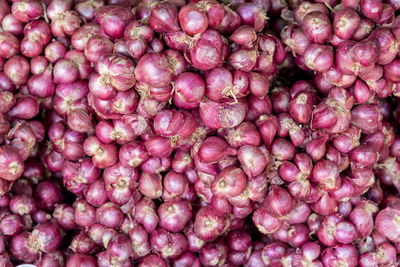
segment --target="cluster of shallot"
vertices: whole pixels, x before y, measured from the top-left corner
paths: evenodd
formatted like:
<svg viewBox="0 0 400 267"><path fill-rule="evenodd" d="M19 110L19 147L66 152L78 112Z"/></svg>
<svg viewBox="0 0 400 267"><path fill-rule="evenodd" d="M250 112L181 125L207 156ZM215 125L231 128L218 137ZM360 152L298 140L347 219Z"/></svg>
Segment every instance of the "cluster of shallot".
<svg viewBox="0 0 400 267"><path fill-rule="evenodd" d="M400 96L400 0L238 0L228 1L206 0L0 0L0 266L9 267L25 263L41 267L152 267L213 267L277 267L398 266L400 251Z"/></svg>

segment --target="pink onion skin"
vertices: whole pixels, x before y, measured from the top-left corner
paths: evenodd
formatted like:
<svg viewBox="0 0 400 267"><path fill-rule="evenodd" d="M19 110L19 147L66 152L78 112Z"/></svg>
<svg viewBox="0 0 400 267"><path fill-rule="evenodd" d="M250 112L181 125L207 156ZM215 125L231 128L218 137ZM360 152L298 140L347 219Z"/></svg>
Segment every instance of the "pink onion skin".
<svg viewBox="0 0 400 267"><path fill-rule="evenodd" d="M21 35L23 32L24 23L18 20L13 14L9 13L10 14L5 15L3 19L2 20L2 24L1 24L3 28L6 32L9 32L14 35L17 36Z"/></svg>
<svg viewBox="0 0 400 267"><path fill-rule="evenodd" d="M69 257L66 263L66 267L80 266L91 267L96 267L97 265L97 261L95 257L94 256L79 254L73 254L73 255Z"/></svg>
<svg viewBox="0 0 400 267"><path fill-rule="evenodd" d="M33 250L27 245L27 241L29 237L29 232L24 232L14 237L10 240L10 253L16 258L22 261L30 263L35 261L39 256L38 252L34 250Z"/></svg>
<svg viewBox="0 0 400 267"><path fill-rule="evenodd" d="M113 50L114 45L112 41L107 38L103 36L97 35L93 35L87 40L85 45L84 48L84 53L86 57L89 61L94 63L98 61L102 55L109 53L111 53Z"/></svg>
<svg viewBox="0 0 400 267"><path fill-rule="evenodd" d="M34 195L37 202L37 206L40 208L43 208L51 210L57 203L61 203L63 200L63 196L61 192L54 183L53 183L49 181L41 181L36 187Z"/></svg>
<svg viewBox="0 0 400 267"><path fill-rule="evenodd" d="M400 238L400 234L398 231L397 222L399 214L399 210L394 209L390 208L387 208L379 212L375 220L375 223L378 231L385 236L385 237L394 242L399 242Z"/></svg>
<svg viewBox="0 0 400 267"><path fill-rule="evenodd" d="M236 150L229 147L227 143L223 140L217 137L210 137L206 139L203 142L200 146L198 150L198 154L200 161L204 162L205 163L215 163L227 156L234 155L236 154Z"/></svg>
<svg viewBox="0 0 400 267"><path fill-rule="evenodd" d="M177 78L175 82L174 101L175 105L180 108L185 109L193 109L198 107L203 96L205 92L205 87L204 82L200 76L194 73L189 72L185 72L180 74Z"/></svg>
<svg viewBox="0 0 400 267"><path fill-rule="evenodd" d="M266 24L266 20L265 11L258 7L253 3L247 3L240 5L240 6L237 10L238 15L241 17L243 23L248 25L252 27L258 32L262 31Z"/></svg>
<svg viewBox="0 0 400 267"><path fill-rule="evenodd" d="M252 48L257 38L256 32L255 32L254 28L251 27L246 25L243 25L234 31L230 37L234 42L244 47L248 48Z"/></svg>
<svg viewBox="0 0 400 267"><path fill-rule="evenodd" d="M382 117L381 113L380 112L375 105L369 104L365 104L355 107L352 111L352 124L361 129L363 133L368 134L375 132L377 130L378 124L376 123L373 125L370 123L372 119L375 122L380 122Z"/></svg>
<svg viewBox="0 0 400 267"><path fill-rule="evenodd" d="M53 216L57 221L62 228L66 230L71 230L75 228L76 228L76 226L74 216L74 209L71 207L65 204L58 204L60 205L56 205L55 210L54 208Z"/></svg>
<svg viewBox="0 0 400 267"><path fill-rule="evenodd" d="M135 75L137 80L144 82L150 85L150 86L159 87L167 86L172 80L172 72L168 64L166 56L158 54L153 53L149 53L141 57L135 69Z"/></svg>
<svg viewBox="0 0 400 267"><path fill-rule="evenodd" d="M101 25L104 32L109 36L114 39L123 37L123 35L125 28L128 24L133 18L133 14L129 10L117 5L113 6L105 6L100 8L96 17L96 21Z"/></svg>
<svg viewBox="0 0 400 267"><path fill-rule="evenodd" d="M191 4L184 6L179 12L179 22L182 28L182 29L187 35L192 36L203 33L207 28L208 26L208 18L206 14L206 13L201 10L200 10L194 5L189 5Z"/></svg>
<svg viewBox="0 0 400 267"><path fill-rule="evenodd" d="M181 232L185 227L188 222L192 216L192 208L190 203L186 201L178 200L167 202L163 203L158 209L158 215L160 219L160 225L167 230L173 232Z"/></svg>
<svg viewBox="0 0 400 267"><path fill-rule="evenodd" d="M123 214L119 207L115 204L111 202L107 202L101 206L96 210L96 221L106 226L111 228L115 228L121 225L122 223L123 218Z"/></svg>
<svg viewBox="0 0 400 267"><path fill-rule="evenodd" d="M158 228L150 235L150 242L154 250L159 252L163 258L168 259L175 258L183 253L187 249L188 245L187 241L184 235L179 233L170 233L166 230L162 228Z"/></svg>
<svg viewBox="0 0 400 267"><path fill-rule="evenodd" d="M190 59L193 66L199 69L204 70L210 70L222 64L222 60L221 53L223 47L223 43L221 35L217 31L209 29L201 35L200 39L198 39L193 46L190 51Z"/></svg>
<svg viewBox="0 0 400 267"><path fill-rule="evenodd" d="M11 81L14 85L19 86L25 84L28 78L29 70L29 64L25 58L21 56L15 56L6 61L4 65L4 73Z"/></svg>
<svg viewBox="0 0 400 267"><path fill-rule="evenodd" d="M245 188L246 182L246 177L241 169L234 166L226 168L219 173L216 178L212 181L211 188L212 191L215 196L228 198L236 196L243 192Z"/></svg>
<svg viewBox="0 0 400 267"><path fill-rule="evenodd" d="M171 3L167 2L169 3L162 3L158 4L152 9L151 14L149 20L149 24L152 28L155 31L160 33L167 32L175 32L179 30L178 20L178 16L176 7Z"/></svg>
<svg viewBox="0 0 400 267"><path fill-rule="evenodd" d="M197 236L207 242L215 239L219 236L223 234L226 229L227 225L227 220L218 214L215 209L210 206L205 206L198 211L196 215L194 227L194 231ZM209 222L213 222L213 227L207 227Z"/></svg>
<svg viewBox="0 0 400 267"><path fill-rule="evenodd" d="M324 13L318 11L314 11L309 13L305 16L303 21L302 28L307 36L310 40L316 43L321 44L327 41L329 38L332 32L330 24L329 19Z"/></svg>
<svg viewBox="0 0 400 267"><path fill-rule="evenodd" d="M335 33L338 37L346 40L351 38L360 26L360 18L356 11L349 7L348 8L344 8L339 11L335 16L334 21L334 29Z"/></svg>
<svg viewBox="0 0 400 267"><path fill-rule="evenodd" d="M209 265L213 262L217 262L217 264L221 264L227 260L228 248L227 244L222 240L217 240L216 242L207 244L207 245L203 247L199 254L199 258L202 264L205 265Z"/></svg>
<svg viewBox="0 0 400 267"><path fill-rule="evenodd" d="M361 10L365 17L369 18L375 21L378 21L382 13L382 2L373 0L362 0L360 4Z"/></svg>
<svg viewBox="0 0 400 267"><path fill-rule="evenodd" d="M138 141L133 142L125 144L120 148L119 153L119 158L121 163L125 166L137 167L142 163L147 160L149 156L143 144Z"/></svg>
<svg viewBox="0 0 400 267"><path fill-rule="evenodd" d="M7 146L4 146L0 147L0 165L1 169L0 173L0 177L7 180L12 181L13 181L19 178L22 174L24 170L24 164L20 155L19 154L17 149L11 146L5 145Z"/></svg>
<svg viewBox="0 0 400 267"><path fill-rule="evenodd" d="M245 114L247 109L247 105L244 101L240 99L237 104L230 104L229 102L219 103L212 101L207 99L207 100L200 102L200 115L205 125L212 129L223 128L231 128L236 126L240 124L244 119Z"/></svg>
<svg viewBox="0 0 400 267"><path fill-rule="evenodd" d="M154 254L151 254L142 259L138 266L139 267L150 267L155 265L153 264L158 264L155 266L162 267L166 267L168 266L166 262L159 256Z"/></svg>

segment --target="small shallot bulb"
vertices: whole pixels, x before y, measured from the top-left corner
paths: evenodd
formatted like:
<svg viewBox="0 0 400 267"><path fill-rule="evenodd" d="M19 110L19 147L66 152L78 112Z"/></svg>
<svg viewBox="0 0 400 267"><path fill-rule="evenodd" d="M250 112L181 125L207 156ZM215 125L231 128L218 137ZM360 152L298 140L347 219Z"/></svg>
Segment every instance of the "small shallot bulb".
<svg viewBox="0 0 400 267"><path fill-rule="evenodd" d="M11 181L13 181L19 178L22 174L24 170L24 164L20 155L17 149L9 145L4 145L6 146L0 146L0 178Z"/></svg>
<svg viewBox="0 0 400 267"><path fill-rule="evenodd" d="M281 219L278 218L271 215L270 215L268 211L262 208L259 208L254 211L252 218L252 220L255 225L260 232L264 234L274 233L275 232L280 228L282 223Z"/></svg>
<svg viewBox="0 0 400 267"><path fill-rule="evenodd" d="M138 222L142 224L146 231L149 233L153 232L157 226L159 221L156 211L155 203L150 199L146 197L145 197L136 204L134 217Z"/></svg>
<svg viewBox="0 0 400 267"><path fill-rule="evenodd" d="M353 9L349 7L341 9L338 13L335 14L334 23L334 31L335 33L339 38L347 40L351 38L358 29L360 25L360 18L356 11Z"/></svg>
<svg viewBox="0 0 400 267"><path fill-rule="evenodd" d="M203 240L207 242L214 240L224 233L226 230L227 225L228 227L228 222L225 218L218 214L216 210L210 206L205 206L200 209L196 214L194 226L194 231L197 236Z"/></svg>
<svg viewBox="0 0 400 267"><path fill-rule="evenodd" d="M68 259L66 263L66 267L84 266L87 267L94 267L98 266L96 257L90 255L78 254L72 254Z"/></svg>
<svg viewBox="0 0 400 267"><path fill-rule="evenodd" d="M43 252L51 252L57 249L61 242L61 233L59 225L55 221L51 221L41 224L37 225L30 235L28 239L28 243L30 243L32 247L39 249Z"/></svg>
<svg viewBox="0 0 400 267"><path fill-rule="evenodd" d="M89 227L95 224L96 220L96 212L95 208L88 203L88 202L83 199L78 199L74 204L74 220L76 224L85 227Z"/></svg>
<svg viewBox="0 0 400 267"><path fill-rule="evenodd" d="M234 31L230 37L232 41L246 48L251 48L255 45L254 44L257 39L256 31L251 27L246 25L242 25Z"/></svg>
<svg viewBox="0 0 400 267"><path fill-rule="evenodd" d="M385 237L394 242L400 242L400 226L399 228L400 222L400 211L396 209L391 208L387 208L379 212L375 220L375 224L378 231L385 236Z"/></svg>
<svg viewBox="0 0 400 267"><path fill-rule="evenodd" d="M379 21L380 17L382 13L382 1L376 0L362 0L360 4L361 10L365 17L369 18L375 21Z"/></svg>
<svg viewBox="0 0 400 267"><path fill-rule="evenodd" d="M309 13L305 16L303 21L302 28L307 37L313 42L320 44L324 43L328 40L332 33L331 24L327 15L319 11L314 11Z"/></svg>
<svg viewBox="0 0 400 267"><path fill-rule="evenodd" d="M161 197L162 193L162 187L163 189L162 182L162 176L159 174L153 173L155 174L151 174L144 172L143 171L140 175L139 180L139 190L143 195L152 199L155 199Z"/></svg>
<svg viewBox="0 0 400 267"><path fill-rule="evenodd" d="M305 64L312 70L320 72L325 72L327 71L333 66L334 60L333 50L331 46L320 45L316 44L313 44L310 46L305 50L304 57Z"/></svg>
<svg viewBox="0 0 400 267"><path fill-rule="evenodd" d="M34 262L39 256L39 251L35 249L30 247L28 244L29 232L24 232L12 238L9 245L10 247L10 252L12 256L21 261L29 263Z"/></svg>
<svg viewBox="0 0 400 267"><path fill-rule="evenodd" d="M339 177L339 172L337 167L332 161L326 160L319 160L315 165L313 171L313 178L312 176L313 181L319 183L321 187L325 190L329 192L335 190L339 188L341 184L341 181Z"/></svg>
<svg viewBox="0 0 400 267"><path fill-rule="evenodd" d="M111 202L108 202L97 208L96 213L96 221L108 227L113 228L119 227L122 223L123 219L123 214L120 208L115 204Z"/></svg>
<svg viewBox="0 0 400 267"><path fill-rule="evenodd" d="M287 215L288 215L293 208L295 204L295 202L289 193L283 188L279 186L278 186L273 185L270 189L264 201L264 206L269 213L273 216L280 217Z"/></svg>
<svg viewBox="0 0 400 267"><path fill-rule="evenodd" d="M188 246L187 240L183 234L179 233L171 233L166 230L162 228L158 228L150 235L150 242L153 250L159 253L163 258L168 259L175 258L185 252Z"/></svg>
<svg viewBox="0 0 400 267"><path fill-rule="evenodd" d="M230 147L229 146L223 139L216 137L210 137L206 139L205 139L201 145L200 146L198 152L199 160L205 163L213 163L217 162L227 156L235 155L236 154L236 150Z"/></svg>
<svg viewBox="0 0 400 267"><path fill-rule="evenodd" d="M247 180L244 173L241 169L234 166L231 166L224 169L220 172L218 174L212 182L211 185L211 189L214 195L218 197L222 197L227 198L234 197L242 193L245 188Z"/></svg>
<svg viewBox="0 0 400 267"><path fill-rule="evenodd" d="M269 161L267 157L268 155L264 154L258 147L249 145L246 145L239 148L238 153L238 158L244 171L249 178L252 177L259 175L263 172Z"/></svg>
<svg viewBox="0 0 400 267"><path fill-rule="evenodd" d="M174 232L181 232L185 227L188 222L192 216L192 208L190 202L183 200L175 200L168 202L163 202L158 209L158 215L160 220L159 225L169 231Z"/></svg>
<svg viewBox="0 0 400 267"><path fill-rule="evenodd" d="M155 267L153 266L162 267L166 267L168 266L166 262L159 256L154 254L152 254L143 258L140 262L138 266L139 267Z"/></svg>
<svg viewBox="0 0 400 267"><path fill-rule="evenodd" d="M198 107L205 93L205 85L203 80L201 76L197 74L190 72L181 73L176 79L174 86L174 93L173 100L174 98L174 103L178 108L187 109L193 109Z"/></svg>

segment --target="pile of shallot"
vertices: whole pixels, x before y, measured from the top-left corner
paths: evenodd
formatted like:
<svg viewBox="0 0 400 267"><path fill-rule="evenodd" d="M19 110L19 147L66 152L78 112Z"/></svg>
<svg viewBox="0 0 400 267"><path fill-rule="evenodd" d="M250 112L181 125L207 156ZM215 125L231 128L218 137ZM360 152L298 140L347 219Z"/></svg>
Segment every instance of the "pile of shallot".
<svg viewBox="0 0 400 267"><path fill-rule="evenodd" d="M400 99L400 0L155 0L0 0L0 267L10 267L25 263L41 267L201 267L268 267L396 267L400 262Z"/></svg>

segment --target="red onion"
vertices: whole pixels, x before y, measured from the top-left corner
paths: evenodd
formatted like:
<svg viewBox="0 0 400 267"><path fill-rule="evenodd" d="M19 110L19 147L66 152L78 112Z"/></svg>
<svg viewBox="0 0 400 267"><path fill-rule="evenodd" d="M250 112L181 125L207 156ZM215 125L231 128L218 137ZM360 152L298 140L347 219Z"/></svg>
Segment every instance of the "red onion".
<svg viewBox="0 0 400 267"><path fill-rule="evenodd" d="M397 232L398 227L397 226L398 222L399 210L398 210L391 208L387 208L379 212L375 220L375 223L378 231L385 236L385 237L394 242L399 242L400 237L398 231Z"/></svg>
<svg viewBox="0 0 400 267"><path fill-rule="evenodd" d="M37 202L37 206L40 208L44 208L50 210L52 210L57 203L61 203L63 199L63 195L62 194L55 184L49 181L41 181L36 187L34 196Z"/></svg>
<svg viewBox="0 0 400 267"><path fill-rule="evenodd" d="M245 188L246 182L246 177L242 170L233 166L232 167L228 167L221 171L213 181L211 185L211 189L214 195L216 196L228 198L236 196L243 192Z"/></svg>
<svg viewBox="0 0 400 267"><path fill-rule="evenodd" d="M208 26L208 18L206 13L194 4L190 5L190 4L183 7L182 8L179 12L179 22L184 32L190 36L203 33L207 28Z"/></svg>
<svg viewBox="0 0 400 267"><path fill-rule="evenodd" d="M109 242L107 246L107 252L110 256L113 259L119 261L124 261L128 259L131 255L133 251L132 250L132 246L130 241L126 236L122 234L120 234L113 236L113 237Z"/></svg>
<svg viewBox="0 0 400 267"><path fill-rule="evenodd" d="M272 186L265 199L263 204L266 209L272 216L281 217L287 215L291 211L294 206L295 203L288 192L284 189L278 186Z"/></svg>
<svg viewBox="0 0 400 267"><path fill-rule="evenodd" d="M353 246L354 245L342 245L342 244L335 247L325 249L322 253L321 255L322 259L322 262L327 266L334 266L338 264L346 264L349 266L357 266L358 262L358 254L356 250Z"/></svg>
<svg viewBox="0 0 400 267"><path fill-rule="evenodd" d="M74 216L74 209L71 207L65 204L57 204L54 210L53 215L53 216L61 227L66 230L70 230L76 228L76 226Z"/></svg>
<svg viewBox="0 0 400 267"><path fill-rule="evenodd" d="M139 179L139 189L142 194L152 199L156 198L161 197L162 193L162 187L161 180L162 178L160 174L151 174L143 172L140 176Z"/></svg>
<svg viewBox="0 0 400 267"><path fill-rule="evenodd" d="M334 29L335 33L339 38L346 39L346 40L351 38L360 26L360 17L352 8L348 7L342 9L335 15L334 24Z"/></svg>
<svg viewBox="0 0 400 267"><path fill-rule="evenodd" d="M241 6L237 9L237 12L241 18L243 23L252 27L258 32L261 32L265 26L267 18L264 10L260 8L253 3L246 3L246 4L239 5Z"/></svg>
<svg viewBox="0 0 400 267"><path fill-rule="evenodd" d="M22 174L24 170L24 164L19 153L17 149L11 146L7 145L5 146L0 147L0 177L7 180L12 181L13 181L19 178Z"/></svg>
<svg viewBox="0 0 400 267"><path fill-rule="evenodd" d="M193 109L198 107L203 96L205 92L205 86L203 81L200 76L194 73L186 72L179 75L175 81L174 101L174 104L178 107L184 109Z"/></svg>
<svg viewBox="0 0 400 267"><path fill-rule="evenodd" d="M36 249L45 252L51 252L55 250L60 245L61 239L61 234L59 226L56 222L48 222L41 224L37 225L28 238L28 244Z"/></svg>
<svg viewBox="0 0 400 267"><path fill-rule="evenodd" d="M162 228L158 228L151 234L150 241L153 249L161 254L162 257L166 259L175 258L183 253L187 248L188 244L186 239L183 234L177 233L171 233L166 230Z"/></svg>
<svg viewBox="0 0 400 267"><path fill-rule="evenodd" d="M137 170L129 167L125 167L118 163L104 170L103 174L103 178L105 183L105 187L107 191L107 196L113 203L121 205L129 201L133 191L136 187L136 182L139 175Z"/></svg>
<svg viewBox="0 0 400 267"><path fill-rule="evenodd" d="M303 20L302 28L309 39L314 42L318 43L322 43L326 42L329 38L332 32L330 24L329 19L326 14L323 13L319 11L312 11L305 16Z"/></svg>
<svg viewBox="0 0 400 267"><path fill-rule="evenodd" d="M373 0L362 0L360 4L361 10L366 17L371 19L375 21L377 21L379 20L382 13L382 2Z"/></svg>
<svg viewBox="0 0 400 267"><path fill-rule="evenodd" d="M179 232L184 229L186 224L192 216L192 209L190 203L185 201L179 200L168 202L163 203L158 209L158 213L160 220L160 225L167 230L173 232Z"/></svg>
<svg viewBox="0 0 400 267"><path fill-rule="evenodd" d="M36 209L36 201L31 197L26 195L20 194L22 195L16 195L11 199L10 204L10 210L14 213L18 214L21 216L25 214L29 214L35 211Z"/></svg>
<svg viewBox="0 0 400 267"><path fill-rule="evenodd" d="M147 232L150 233L154 231L154 230L157 226L159 220L157 215L156 213L155 206L154 202L150 199L146 198L143 198L135 207L135 213L134 215L136 220L143 225Z"/></svg>
<svg viewBox="0 0 400 267"><path fill-rule="evenodd" d="M205 206L198 211L196 215L194 227L194 231L197 236L207 242L215 239L224 233L228 225L228 221L217 213L215 209L210 206Z"/></svg>
<svg viewBox="0 0 400 267"><path fill-rule="evenodd" d="M23 32L24 23L17 19L13 14L9 13L10 14L5 15L3 19L2 20L2 24L1 24L4 30L5 31L17 36L22 34Z"/></svg>
<svg viewBox="0 0 400 267"><path fill-rule="evenodd" d="M200 113L203 123L208 127L213 129L222 128L231 128L236 126L240 124L243 120L247 109L247 104L243 101L239 99L237 104L232 104L228 102L218 103L207 99L207 100L200 102Z"/></svg>
<svg viewBox="0 0 400 267"><path fill-rule="evenodd" d="M375 132L376 132L378 125L379 124L375 122L380 122L381 120L381 116L382 116L379 110L380 109L377 109L376 105L370 104L364 104L356 106L353 110L352 108L352 124L359 128L360 128L363 133L368 134ZM375 123L370 123L373 122Z"/></svg>
<svg viewBox="0 0 400 267"><path fill-rule="evenodd" d="M94 256L79 254L73 254L73 255L69 257L66 263L66 267L81 266L89 267L93 267L97 266L97 261L95 257Z"/></svg>
<svg viewBox="0 0 400 267"><path fill-rule="evenodd" d="M178 19L177 8L171 3L167 2L165 3L159 3L154 6L151 11L151 14L149 18L149 24L154 31L162 33L163 32L175 32L179 30Z"/></svg>
<svg viewBox="0 0 400 267"><path fill-rule="evenodd" d="M129 10L124 8L121 6L114 5L116 6L105 6L100 8L98 12L96 17L96 21L102 26L102 30L109 36L114 39L123 37L123 35L125 28L128 24L133 18L133 14Z"/></svg>
<svg viewBox="0 0 400 267"><path fill-rule="evenodd" d="M333 63L333 51L331 47L327 46L313 44L306 49L304 55L304 59L307 66L311 69L320 72L324 72L328 70L332 67Z"/></svg>
<svg viewBox="0 0 400 267"><path fill-rule="evenodd" d="M281 224L281 220L269 214L265 209L260 208L255 210L253 214L252 219L254 223L257 228L261 233L266 234L272 233L276 231L280 228Z"/></svg>
<svg viewBox="0 0 400 267"><path fill-rule="evenodd" d="M0 222L0 231L4 236L9 237L15 236L20 233L23 229L23 224L22 217L16 214L8 214L3 216Z"/></svg>
<svg viewBox="0 0 400 267"><path fill-rule="evenodd" d="M51 267L49 266L59 267L64 266L65 262L64 256L62 252L58 250L55 251L50 253L47 253L43 255L38 263L38 266L43 267Z"/></svg>
<svg viewBox="0 0 400 267"><path fill-rule="evenodd" d="M139 60L138 64L135 69L135 75L137 80L144 82L150 85L150 86L159 87L167 86L171 82L172 78L172 71L168 65L167 56L153 53L149 53L144 56Z"/></svg>
<svg viewBox="0 0 400 267"><path fill-rule="evenodd" d="M222 37L217 31L209 29L203 33L199 39L194 43L192 48L190 51L190 59L193 66L199 69L204 70L209 70L219 66L222 62L223 58L221 58L221 54L223 43Z"/></svg>
<svg viewBox="0 0 400 267"><path fill-rule="evenodd" d="M10 252L13 256L19 260L30 263L35 261L39 256L38 252L36 248L32 248L28 243L29 237L29 232L22 232L22 233L14 237L10 240Z"/></svg>
<svg viewBox="0 0 400 267"><path fill-rule="evenodd" d="M107 202L99 207L96 211L96 221L106 226L111 228L115 228L121 225L122 223L123 218L123 214L119 207L115 204L111 202Z"/></svg>
<svg viewBox="0 0 400 267"><path fill-rule="evenodd" d="M233 32L231 36L230 35L231 40L240 45L247 48L251 48L255 45L254 44L257 39L256 31L251 27L246 25L242 25Z"/></svg>
<svg viewBox="0 0 400 267"><path fill-rule="evenodd" d="M74 215L75 223L82 226L86 227L90 227L91 226L96 222L96 218L97 212L91 205L84 200L82 199L78 199L74 204L75 212L74 210Z"/></svg>
<svg viewBox="0 0 400 267"><path fill-rule="evenodd" d="M200 160L205 163L214 163L227 156L234 155L236 154L236 150L229 147L227 143L226 143L221 139L217 137L210 137L206 139L203 142L200 146L198 150L198 155Z"/></svg>
<svg viewBox="0 0 400 267"><path fill-rule="evenodd" d="M93 240L90 239L90 237L83 233L79 233L79 234L73 237L70 248L72 249L74 253L91 254L95 251L96 247L96 245Z"/></svg>
<svg viewBox="0 0 400 267"><path fill-rule="evenodd" d="M215 261L217 265L222 263L223 264L226 260L228 252L228 248L224 241L222 240L217 240L216 242L210 243L209 243L205 246L204 246L200 252L199 257L200 260L203 265L212 265Z"/></svg>
<svg viewBox="0 0 400 267"><path fill-rule="evenodd" d="M159 256L154 254L150 255L149 255L143 258L139 264L138 267L151 267L155 265L159 267L166 267L168 266L166 262Z"/></svg>

